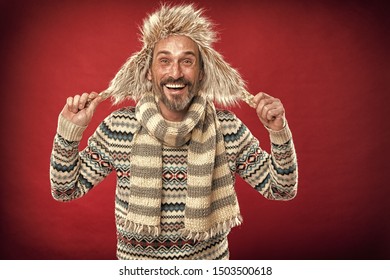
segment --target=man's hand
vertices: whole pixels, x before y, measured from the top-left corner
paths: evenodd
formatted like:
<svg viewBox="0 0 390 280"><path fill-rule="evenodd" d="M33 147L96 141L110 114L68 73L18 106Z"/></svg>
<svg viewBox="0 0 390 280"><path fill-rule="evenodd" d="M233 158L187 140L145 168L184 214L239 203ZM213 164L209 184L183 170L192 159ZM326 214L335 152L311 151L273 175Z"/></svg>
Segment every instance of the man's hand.
<svg viewBox="0 0 390 280"><path fill-rule="evenodd" d="M285 123L285 110L280 100L269 95L265 93L261 92L254 97L253 101L256 105L256 112L261 122L267 127L271 129L276 131L280 130L284 127Z"/></svg>
<svg viewBox="0 0 390 280"><path fill-rule="evenodd" d="M66 104L61 112L62 116L73 123L79 126L87 126L90 122L95 110L99 103L103 100L95 91L89 94L84 92L81 96L76 94L74 97L68 97Z"/></svg>

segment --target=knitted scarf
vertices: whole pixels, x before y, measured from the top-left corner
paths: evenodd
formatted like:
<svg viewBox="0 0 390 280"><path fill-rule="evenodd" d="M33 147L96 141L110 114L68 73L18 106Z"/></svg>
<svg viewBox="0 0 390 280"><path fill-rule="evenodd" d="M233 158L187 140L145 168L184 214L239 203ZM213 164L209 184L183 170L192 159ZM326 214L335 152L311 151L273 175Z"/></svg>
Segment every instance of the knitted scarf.
<svg viewBox="0 0 390 280"><path fill-rule="evenodd" d="M181 231L181 235L185 238L197 240L205 240L216 235L227 231L232 227L239 225L242 220L234 187L232 175L226 159L224 141L216 114L214 104L200 94L195 96L184 120L177 123L167 122L160 113L153 93L147 93L139 101L136 107L136 117L141 126L135 137L131 153L131 182L127 216L125 226L128 230L142 234L158 236L160 232L161 202L162 186L162 145L180 147L188 142L187 185L187 191L185 211L185 226Z"/></svg>

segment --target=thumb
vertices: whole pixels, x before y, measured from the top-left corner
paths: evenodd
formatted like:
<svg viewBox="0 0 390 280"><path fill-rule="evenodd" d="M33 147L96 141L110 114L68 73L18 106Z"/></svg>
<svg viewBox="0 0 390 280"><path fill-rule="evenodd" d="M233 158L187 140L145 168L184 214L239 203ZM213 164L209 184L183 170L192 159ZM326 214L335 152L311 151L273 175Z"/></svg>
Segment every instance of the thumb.
<svg viewBox="0 0 390 280"><path fill-rule="evenodd" d="M104 99L100 96L99 95L97 96L91 101L90 102L89 107L88 105L88 110L92 111L93 112L95 111L97 107Z"/></svg>

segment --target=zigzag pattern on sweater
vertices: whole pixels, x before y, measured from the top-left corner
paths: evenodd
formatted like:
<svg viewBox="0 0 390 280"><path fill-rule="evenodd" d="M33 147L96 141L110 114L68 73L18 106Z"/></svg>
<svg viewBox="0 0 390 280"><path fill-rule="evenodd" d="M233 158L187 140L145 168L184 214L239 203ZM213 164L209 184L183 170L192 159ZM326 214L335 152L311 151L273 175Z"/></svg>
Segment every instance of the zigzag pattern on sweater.
<svg viewBox="0 0 390 280"><path fill-rule="evenodd" d="M88 141L88 146L78 153L79 142L65 140L59 133L55 136L50 164L50 175L53 198L62 201L68 201L81 197L86 194L109 174L114 171L117 178L115 197L115 217L117 225L117 256L121 259L159 259L163 260L180 259L227 259L229 255L227 238L228 232L203 242L182 239L179 232L184 226L185 201L187 188L187 144L179 148L163 147L163 158L161 217L160 227L161 233L157 239L146 236L138 236L127 232L121 222L127 213L128 199L131 193L130 185L131 175L130 168L132 141L138 130L139 126L135 116L133 107L127 107L114 112L101 123ZM240 176L259 193L268 199L288 200L296 195L297 167L294 147L291 139L282 144L271 143L271 155L260 148L258 140L254 138L246 126L229 111L216 110L225 142L226 156L232 173L236 173Z"/></svg>
<svg viewBox="0 0 390 280"><path fill-rule="evenodd" d="M156 238L141 236L134 234L129 236L125 233L118 231L117 235L119 248L117 254L119 255L128 254L131 248L131 259L157 259L162 260L185 259L224 259L228 254L226 237L225 235L219 236L210 241L202 242L182 239L179 235L169 234ZM214 249L218 247L218 251ZM194 252L194 247L197 250Z"/></svg>

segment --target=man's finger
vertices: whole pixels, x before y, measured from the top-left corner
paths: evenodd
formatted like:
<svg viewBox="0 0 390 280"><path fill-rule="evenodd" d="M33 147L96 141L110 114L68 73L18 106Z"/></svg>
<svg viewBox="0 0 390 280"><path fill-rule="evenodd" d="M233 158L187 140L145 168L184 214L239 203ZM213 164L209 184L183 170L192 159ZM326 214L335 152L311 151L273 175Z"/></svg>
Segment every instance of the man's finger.
<svg viewBox="0 0 390 280"><path fill-rule="evenodd" d="M93 112L95 111L97 106L103 101L103 98L100 96L96 94L94 98L93 96L93 99L90 99L88 107L88 109L92 110Z"/></svg>
<svg viewBox="0 0 390 280"><path fill-rule="evenodd" d="M79 109L79 107L78 109L79 105L80 95L75 95L73 98L72 108L72 112L75 113L77 113Z"/></svg>
<svg viewBox="0 0 390 280"><path fill-rule="evenodd" d="M81 110L85 108L89 98L89 94L87 93L83 93L80 98L79 100L78 109L79 110Z"/></svg>
<svg viewBox="0 0 390 280"><path fill-rule="evenodd" d="M270 97L270 96L263 92L259 92L253 99L253 101L257 104L263 99Z"/></svg>
<svg viewBox="0 0 390 280"><path fill-rule="evenodd" d="M67 109L67 110L72 112L73 110L72 111L73 101L73 97L68 97L66 101Z"/></svg>
<svg viewBox="0 0 390 280"><path fill-rule="evenodd" d="M272 104L273 104L273 100L270 98L264 98L263 96L263 98L259 100L256 111L258 115L264 117L265 112L270 108L271 108Z"/></svg>
<svg viewBox="0 0 390 280"><path fill-rule="evenodd" d="M269 109L267 113L266 118L270 121L274 120L278 117L280 116L281 117L283 116L283 112L284 112L283 108L279 107L274 108L270 109Z"/></svg>

